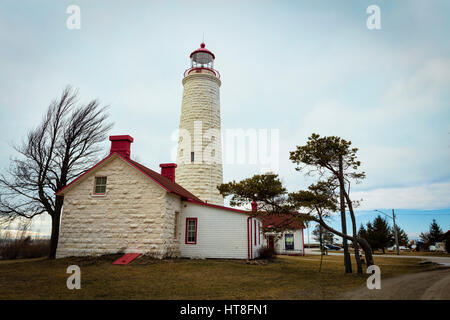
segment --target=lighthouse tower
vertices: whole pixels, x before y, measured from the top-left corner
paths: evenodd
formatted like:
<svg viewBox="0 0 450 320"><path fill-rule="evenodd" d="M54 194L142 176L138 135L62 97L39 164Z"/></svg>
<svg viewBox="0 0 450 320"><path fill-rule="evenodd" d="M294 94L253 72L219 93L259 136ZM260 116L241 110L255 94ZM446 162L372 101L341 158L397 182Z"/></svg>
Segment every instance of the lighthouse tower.
<svg viewBox="0 0 450 320"><path fill-rule="evenodd" d="M223 181L221 137L220 102L220 74L214 67L215 55L206 48L203 42L199 48L190 54L191 64L190 68L185 71L182 83L184 87L182 102L182 107L179 130L179 137L177 153L177 163L176 182L205 202L222 205L224 201L217 188Z"/></svg>

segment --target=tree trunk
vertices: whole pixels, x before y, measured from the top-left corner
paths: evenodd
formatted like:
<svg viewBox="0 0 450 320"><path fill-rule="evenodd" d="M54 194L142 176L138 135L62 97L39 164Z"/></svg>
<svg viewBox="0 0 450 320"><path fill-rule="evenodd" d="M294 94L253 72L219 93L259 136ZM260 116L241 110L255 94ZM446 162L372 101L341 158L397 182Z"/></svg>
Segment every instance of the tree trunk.
<svg viewBox="0 0 450 320"><path fill-rule="evenodd" d="M354 241L352 242L354 247L355 253L355 258L357 266L357 272L358 274L362 274L363 273L361 259L360 260L359 250L359 246L357 241Z"/></svg>
<svg viewBox="0 0 450 320"><path fill-rule="evenodd" d="M322 226L319 225L319 239L320 249L322 252L324 248L323 247L323 243L322 230Z"/></svg>
<svg viewBox="0 0 450 320"><path fill-rule="evenodd" d="M345 189L345 183L343 175L342 171L341 173L340 171L339 182L341 189L341 199L344 198L347 203L352 223L352 228L353 236L356 240L357 236L357 232L356 221L351 200L346 190ZM358 242L353 240L353 244L355 252L355 258L357 265L357 273L359 274L363 274L362 265L359 255L359 251ZM340 163L340 168L341 170L342 163Z"/></svg>
<svg viewBox="0 0 450 320"><path fill-rule="evenodd" d="M355 252L355 258L357 265L357 272L358 274L362 274L363 273L361 259L360 261L359 250L358 241L353 241L353 244ZM353 212L353 208L350 202L349 208L350 216L351 216L353 233L353 237L357 238L356 220Z"/></svg>
<svg viewBox="0 0 450 320"><path fill-rule="evenodd" d="M357 237L353 237L342 233L334 229L329 226L320 218L309 218L318 223L322 226L327 230L343 238L345 238L351 241L357 241L363 250L365 254L367 265L367 266L374 265L374 262L371 248L369 244L365 239Z"/></svg>
<svg viewBox="0 0 450 320"><path fill-rule="evenodd" d="M52 228L51 233L50 246L49 259L55 259L58 242L59 234L59 218L52 216Z"/></svg>
<svg viewBox="0 0 450 320"><path fill-rule="evenodd" d="M61 214L63 203L63 197L61 196L56 196L55 203L55 210L51 216L52 218L52 229L51 233L50 246L49 259L55 259L56 257L56 253L58 244L60 227L60 222Z"/></svg>
<svg viewBox="0 0 450 320"><path fill-rule="evenodd" d="M341 155L339 158L339 168L338 177L340 193L340 207L341 217L342 233L347 234L346 220L345 207L345 200L344 195L345 191L344 188L345 188L343 176L343 160ZM345 273L352 273L352 267L350 255L348 249L348 245L347 240L344 236L343 238L344 260L345 269Z"/></svg>
<svg viewBox="0 0 450 320"><path fill-rule="evenodd" d="M374 265L374 262L371 248L368 242L363 238L356 237L358 238L356 238L363 251L364 251L366 260L367 266Z"/></svg>

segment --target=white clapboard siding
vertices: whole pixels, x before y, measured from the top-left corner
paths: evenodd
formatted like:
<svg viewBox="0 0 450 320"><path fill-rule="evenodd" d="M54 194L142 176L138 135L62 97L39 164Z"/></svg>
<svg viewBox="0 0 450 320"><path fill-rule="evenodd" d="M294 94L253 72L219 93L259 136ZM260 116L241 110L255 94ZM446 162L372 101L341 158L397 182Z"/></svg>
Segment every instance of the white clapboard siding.
<svg viewBox="0 0 450 320"><path fill-rule="evenodd" d="M303 255L304 253L304 242L302 229L298 229L296 230L284 231L281 236L277 240L274 246L277 254L283 254L290 255L288 254L297 255ZM286 250L285 245L285 234L293 234L294 236L294 250ZM265 245L267 245L267 240L266 238Z"/></svg>
<svg viewBox="0 0 450 320"><path fill-rule="evenodd" d="M183 201L181 218L179 231L180 251L182 257L199 258L220 258L243 259L248 259L249 250L248 243L248 214L236 212L220 208L211 207ZM186 218L197 218L197 240L196 244L186 244ZM263 238L256 244L252 241L253 258L257 256L258 249L263 245ZM250 217L253 226L255 219L259 224L259 220Z"/></svg>

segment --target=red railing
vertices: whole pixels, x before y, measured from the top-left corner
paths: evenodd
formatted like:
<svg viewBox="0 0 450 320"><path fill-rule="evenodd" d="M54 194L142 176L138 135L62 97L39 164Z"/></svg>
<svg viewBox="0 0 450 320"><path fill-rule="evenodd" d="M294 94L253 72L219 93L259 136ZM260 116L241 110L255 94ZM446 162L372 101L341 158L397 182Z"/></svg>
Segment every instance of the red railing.
<svg viewBox="0 0 450 320"><path fill-rule="evenodd" d="M203 67L193 67L195 68L190 68L185 71L184 73L184 77L188 76L190 74L195 72L196 73L200 73L203 71L201 70L206 70L212 72L216 77L220 79L220 74L217 70L209 68Z"/></svg>

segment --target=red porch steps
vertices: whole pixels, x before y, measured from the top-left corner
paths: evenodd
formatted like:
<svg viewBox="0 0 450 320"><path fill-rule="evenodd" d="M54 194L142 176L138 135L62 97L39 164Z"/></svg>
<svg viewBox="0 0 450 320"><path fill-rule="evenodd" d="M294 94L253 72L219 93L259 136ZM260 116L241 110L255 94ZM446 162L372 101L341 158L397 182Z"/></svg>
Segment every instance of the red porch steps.
<svg viewBox="0 0 450 320"><path fill-rule="evenodd" d="M141 256L141 253L128 253L126 254L120 258L113 262L113 264L118 265L126 265L128 264L140 256Z"/></svg>

